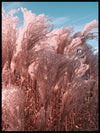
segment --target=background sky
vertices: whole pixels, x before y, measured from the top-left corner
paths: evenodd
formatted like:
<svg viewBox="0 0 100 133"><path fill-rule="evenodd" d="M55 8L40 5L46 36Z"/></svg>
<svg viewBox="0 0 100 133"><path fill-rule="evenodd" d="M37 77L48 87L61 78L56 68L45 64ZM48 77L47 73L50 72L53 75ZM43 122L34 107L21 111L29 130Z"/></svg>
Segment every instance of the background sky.
<svg viewBox="0 0 100 133"><path fill-rule="evenodd" d="M54 29L63 27L67 27L71 25L74 26L74 30L77 31L81 31L87 23L91 22L93 20L97 20L98 22L98 2L2 2L2 6L3 6L6 13L13 9L17 9L21 7L26 8L29 10L30 10L37 15L42 14L44 14L50 18L52 18L52 22L54 25ZM93 46L93 47L98 49L98 41L92 40L88 42ZM23 21L23 17L21 12L19 12L14 15L17 15L19 17L20 21L24 22Z"/></svg>

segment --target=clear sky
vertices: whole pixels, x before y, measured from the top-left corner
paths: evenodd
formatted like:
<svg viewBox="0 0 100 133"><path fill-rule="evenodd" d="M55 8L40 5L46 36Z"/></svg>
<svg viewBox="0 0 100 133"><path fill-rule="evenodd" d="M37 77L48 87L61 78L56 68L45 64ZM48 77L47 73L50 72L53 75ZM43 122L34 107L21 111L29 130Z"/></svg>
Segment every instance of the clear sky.
<svg viewBox="0 0 100 133"><path fill-rule="evenodd" d="M98 21L98 2L2 2L2 6L3 6L6 13L10 11L12 9L16 9L21 7L26 8L29 10L30 10L37 15L42 14L44 14L49 17L52 18L52 22L54 25L54 29L57 28L59 28L63 26L66 27L70 25L74 26L75 31L81 31L83 29L85 25L95 19L96 20ZM88 42L94 47L98 47L98 42L93 40ZM20 12L16 14L19 17L20 21L23 21L23 17L21 12Z"/></svg>

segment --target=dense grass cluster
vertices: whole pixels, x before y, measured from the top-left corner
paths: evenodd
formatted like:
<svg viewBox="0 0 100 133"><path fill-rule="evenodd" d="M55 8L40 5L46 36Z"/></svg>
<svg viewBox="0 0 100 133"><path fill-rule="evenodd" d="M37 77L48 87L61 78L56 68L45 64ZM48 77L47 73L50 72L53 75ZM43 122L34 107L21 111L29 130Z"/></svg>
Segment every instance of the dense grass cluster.
<svg viewBox="0 0 100 133"><path fill-rule="evenodd" d="M13 9L9 14L5 14L4 10L2 10L2 71L2 130L5 131L98 131L98 66L98 55L94 53L92 48L87 42L88 39L95 39L97 36L96 30L98 26L97 22L95 20L86 25L82 31L75 33L72 27L62 28L55 30L53 30L50 24L50 19L41 14L37 16L24 8L20 8L24 16L24 22L23 27L18 28L19 18L12 15L18 11Z"/></svg>

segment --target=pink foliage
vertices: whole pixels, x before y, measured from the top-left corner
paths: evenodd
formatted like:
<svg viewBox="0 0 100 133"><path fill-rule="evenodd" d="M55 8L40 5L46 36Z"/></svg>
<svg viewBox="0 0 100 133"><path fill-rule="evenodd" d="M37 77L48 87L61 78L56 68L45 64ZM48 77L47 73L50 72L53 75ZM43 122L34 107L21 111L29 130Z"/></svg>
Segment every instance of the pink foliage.
<svg viewBox="0 0 100 133"><path fill-rule="evenodd" d="M49 23L51 19L47 17L43 14L37 16L30 11L29 12L26 8L22 8L17 10L11 10L7 15L2 8L2 130L5 131L45 131L78 131L82 130L87 131L91 131L98 130L98 85L98 59L96 54L94 54L92 48L87 42L88 39L93 39L97 38L97 33L94 31L98 28L98 24L95 20L87 24L82 31L74 33L74 28L70 26L65 28L63 27L59 29L53 30L53 26ZM22 27L18 28L18 24L20 23L18 16L14 17L14 15L17 11L21 10L24 18L24 22Z"/></svg>

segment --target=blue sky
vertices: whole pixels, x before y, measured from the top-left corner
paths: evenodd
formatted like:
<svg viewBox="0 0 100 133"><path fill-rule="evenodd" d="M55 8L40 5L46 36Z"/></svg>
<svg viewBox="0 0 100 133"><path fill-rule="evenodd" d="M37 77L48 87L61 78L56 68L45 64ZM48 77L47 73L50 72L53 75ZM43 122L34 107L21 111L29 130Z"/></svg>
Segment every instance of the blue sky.
<svg viewBox="0 0 100 133"><path fill-rule="evenodd" d="M98 2L2 2L2 6L3 6L6 13L10 11L12 9L16 9L21 7L26 8L29 10L30 10L37 15L42 14L44 14L49 17L52 18L52 22L54 25L54 29L57 28L59 28L63 26L66 27L71 25L75 27L74 30L77 31L81 31L87 23L88 23L95 19L96 20L98 21ZM88 42L94 47L98 47L98 42L93 40ZM20 21L23 21L23 17L21 12L20 12L16 14L19 17Z"/></svg>

